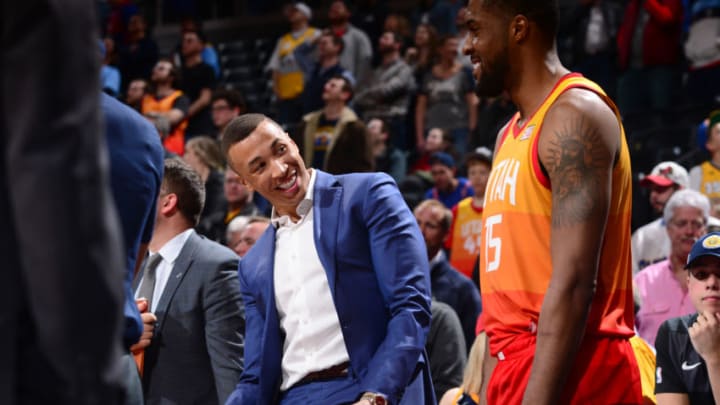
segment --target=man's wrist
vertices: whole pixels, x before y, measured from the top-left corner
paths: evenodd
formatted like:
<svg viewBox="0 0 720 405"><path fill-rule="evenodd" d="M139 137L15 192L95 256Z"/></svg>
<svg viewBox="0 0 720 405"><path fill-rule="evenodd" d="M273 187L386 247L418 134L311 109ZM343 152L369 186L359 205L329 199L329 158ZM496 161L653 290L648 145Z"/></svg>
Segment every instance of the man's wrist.
<svg viewBox="0 0 720 405"><path fill-rule="evenodd" d="M388 405L387 397L383 394L374 392L366 392L361 396L360 401L364 400L368 401L372 405Z"/></svg>

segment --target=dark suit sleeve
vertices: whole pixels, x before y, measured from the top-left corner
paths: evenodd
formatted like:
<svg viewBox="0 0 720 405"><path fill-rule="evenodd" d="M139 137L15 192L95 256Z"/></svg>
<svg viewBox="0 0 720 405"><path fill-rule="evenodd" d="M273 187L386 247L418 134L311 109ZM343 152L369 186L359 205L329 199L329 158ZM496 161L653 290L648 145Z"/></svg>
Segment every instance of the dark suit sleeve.
<svg viewBox="0 0 720 405"><path fill-rule="evenodd" d="M468 278L467 283L464 283L462 289L463 293L461 301L462 305L461 309L457 314L461 322L466 345L467 352L469 353L471 346L475 339L475 332L478 316L480 315L482 308L480 295L477 289Z"/></svg>
<svg viewBox="0 0 720 405"><path fill-rule="evenodd" d="M262 350L263 317L258 310L255 298L253 294L253 290L243 272L243 261L241 261L238 267L237 275L239 280L241 294L244 307L246 325L245 338L244 363L244 370L235 389L227 400L225 405L235 405L256 404L259 397L259 387L260 361Z"/></svg>
<svg viewBox="0 0 720 405"><path fill-rule="evenodd" d="M231 393L241 374L243 367L244 328L244 318L243 309L236 269L238 265L238 261L231 252L227 250L227 255L223 255L215 271L208 272L212 277L203 291L204 295L203 300L205 319L205 336L208 352L211 362L219 402L223 403Z"/></svg>
<svg viewBox="0 0 720 405"><path fill-rule="evenodd" d="M378 392L388 395L391 403L396 403L413 375L423 352L430 323L430 288L429 267L425 245L415 219L402 198L392 178L384 174L368 177L369 185L364 204L363 213L369 232L372 262L381 292L391 317L387 327L386 337L370 361L367 374L361 382L362 390Z"/></svg>

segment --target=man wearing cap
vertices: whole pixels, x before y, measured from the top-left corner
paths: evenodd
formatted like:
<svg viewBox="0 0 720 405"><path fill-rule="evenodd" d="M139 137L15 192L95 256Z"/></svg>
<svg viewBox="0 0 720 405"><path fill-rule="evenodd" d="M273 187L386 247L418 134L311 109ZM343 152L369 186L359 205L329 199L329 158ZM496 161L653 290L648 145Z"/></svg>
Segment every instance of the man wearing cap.
<svg viewBox="0 0 720 405"><path fill-rule="evenodd" d="M492 153L487 147L481 147L468 154L465 160L468 174L468 179L473 189L474 195L461 200L457 205L452 208L453 218L450 235L445 246L450 250L450 264L467 277L471 278L480 250L480 240L482 229L482 215L486 188L492 164Z"/></svg>
<svg viewBox="0 0 720 405"><path fill-rule="evenodd" d="M637 334L653 345L660 324L670 318L687 314L694 310L688 296L686 278L684 269L689 254L695 241L706 232L706 225L709 217L710 203L704 195L694 190L686 189L675 192L666 205L663 216L667 237L670 241L670 248L665 252L669 259L647 266L634 276L634 282L640 303L640 308L636 315Z"/></svg>
<svg viewBox="0 0 720 405"><path fill-rule="evenodd" d="M302 110L301 95L303 91L305 78L301 65L296 58L296 48L305 43L314 41L320 34L319 30L308 25L312 15L311 9L303 2L295 2L286 14L291 26L291 31L280 38L267 65L266 70L272 71L273 90L277 98L278 118L279 122L284 125L298 123L301 118Z"/></svg>
<svg viewBox="0 0 720 405"><path fill-rule="evenodd" d="M431 175L433 179L434 187L426 192L425 198L430 199L435 199L441 201L446 207L451 209L462 200L467 197L474 195L473 187L464 177L456 177L456 167L455 162L451 155L444 152L437 152L430 156Z"/></svg>
<svg viewBox="0 0 720 405"><path fill-rule="evenodd" d="M689 174L689 187L699 191L703 193L710 198L712 206L712 214L717 217L720 212L720 110L711 112L708 122L707 132L708 136L704 146L710 155L710 159L692 168Z"/></svg>
<svg viewBox="0 0 720 405"><path fill-rule="evenodd" d="M686 276L689 296L697 312L668 320L661 325L656 339L657 359L656 382L657 404L715 404L714 398L720 398L720 233L714 232L704 236L694 244L688 258Z"/></svg>
<svg viewBox="0 0 720 405"><path fill-rule="evenodd" d="M637 229L632 236L632 257L633 275L646 266L665 259L670 248L670 242L667 235L665 222L661 217ZM672 161L665 161L656 165L650 173L641 180L640 185L650 189L650 202L656 214L662 214L665 204L676 191L688 187L688 174L685 168Z"/></svg>

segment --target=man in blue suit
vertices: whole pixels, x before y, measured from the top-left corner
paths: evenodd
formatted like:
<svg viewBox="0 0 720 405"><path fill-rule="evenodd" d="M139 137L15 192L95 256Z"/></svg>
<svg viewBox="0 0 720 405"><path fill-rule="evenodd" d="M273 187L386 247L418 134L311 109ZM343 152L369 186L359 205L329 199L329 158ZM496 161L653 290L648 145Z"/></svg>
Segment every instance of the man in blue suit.
<svg viewBox="0 0 720 405"><path fill-rule="evenodd" d="M227 404L286 404L309 403L346 404L431 404L435 401L424 347L430 321L430 281L425 245L414 218L404 202L393 180L385 174L354 174L335 176L305 167L297 146L275 122L260 114L247 114L234 119L224 131L223 148L230 164L242 181L270 201L273 207L272 224L239 264L239 277L246 314L245 370Z"/></svg>

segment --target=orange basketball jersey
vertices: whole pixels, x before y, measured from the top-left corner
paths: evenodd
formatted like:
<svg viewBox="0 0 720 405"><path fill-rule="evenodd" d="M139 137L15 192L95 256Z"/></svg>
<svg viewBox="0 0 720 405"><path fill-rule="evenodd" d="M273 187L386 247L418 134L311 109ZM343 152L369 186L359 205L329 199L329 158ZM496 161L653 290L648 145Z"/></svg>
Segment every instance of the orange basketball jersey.
<svg viewBox="0 0 720 405"><path fill-rule="evenodd" d="M549 284L553 267L550 253L552 186L541 168L538 153L538 142L544 118L550 107L564 91L573 88L582 88L597 93L613 110L620 121L618 110L598 85L576 73L564 76L556 85L539 108L522 127L517 128L519 112L511 119L502 136L494 161L486 192L480 255L480 279L482 294L484 320L492 354L496 355L518 334L535 333L543 298ZM587 323L585 336L608 336L629 337L633 335L633 302L631 286L630 229L631 205L631 167L624 131L621 124L620 155L612 174L612 189L609 213L600 260L596 291Z"/></svg>

